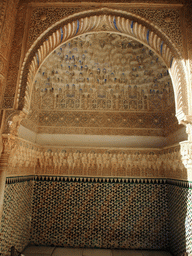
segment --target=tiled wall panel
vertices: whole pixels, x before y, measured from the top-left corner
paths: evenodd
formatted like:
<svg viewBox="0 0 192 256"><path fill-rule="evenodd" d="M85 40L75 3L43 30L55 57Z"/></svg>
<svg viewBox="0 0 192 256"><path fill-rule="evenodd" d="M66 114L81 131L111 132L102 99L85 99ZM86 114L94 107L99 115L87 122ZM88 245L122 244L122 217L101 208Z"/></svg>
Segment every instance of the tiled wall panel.
<svg viewBox="0 0 192 256"><path fill-rule="evenodd" d="M43 181L35 181L34 186L33 208L32 221L32 230L31 243L39 245L48 245L78 247L120 248L125 248L164 249L168 248L168 228L167 189L167 185L159 184L136 184L97 182Z"/></svg>
<svg viewBox="0 0 192 256"><path fill-rule="evenodd" d="M170 232L169 236L170 242L170 248L173 254L177 256L184 255L185 252L190 253L192 253L192 189L180 187L178 186L168 185L168 194L169 216L169 220Z"/></svg>
<svg viewBox="0 0 192 256"><path fill-rule="evenodd" d="M174 256L180 256L185 252L192 253L192 189L168 184L140 184L105 182L91 182L65 181L37 180L35 181L20 181L10 184L6 184L2 224L0 232L0 255L10 255L10 248L14 245L20 251L30 242L39 245L49 245L79 247L118 248L145 249L170 249ZM33 189L34 182L34 193L32 197Z"/></svg>
<svg viewBox="0 0 192 256"><path fill-rule="evenodd" d="M3 211L2 222L0 230L0 255L6 256L10 254L10 250L11 246L15 246L17 250L22 251L29 242L30 236L31 213L32 207L32 201L33 181L26 181L24 182L18 182L10 184L6 184L4 198L4 204Z"/></svg>

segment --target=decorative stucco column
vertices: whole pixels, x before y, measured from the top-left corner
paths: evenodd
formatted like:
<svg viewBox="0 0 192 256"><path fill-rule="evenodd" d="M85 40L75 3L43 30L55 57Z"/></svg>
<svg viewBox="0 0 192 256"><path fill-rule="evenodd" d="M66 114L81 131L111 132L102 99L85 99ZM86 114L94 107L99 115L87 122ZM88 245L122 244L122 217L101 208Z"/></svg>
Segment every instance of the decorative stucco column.
<svg viewBox="0 0 192 256"><path fill-rule="evenodd" d="M1 137L1 146L0 163L0 225L1 227L1 222L3 210L4 192L5 191L6 175L8 165L9 151L8 138L2 137L2 134Z"/></svg>
<svg viewBox="0 0 192 256"><path fill-rule="evenodd" d="M6 176L6 171L4 170L0 170L0 224L1 226L1 222L3 211L3 206L4 192L5 188Z"/></svg>
<svg viewBox="0 0 192 256"><path fill-rule="evenodd" d="M10 126L10 134L6 135L2 135L0 132L0 224L1 226L1 222L3 210L3 204L5 187L7 172L8 164L10 153L15 143L15 139L18 135L18 129L20 125L20 123L25 116L26 115L22 112L20 112L19 115L14 115Z"/></svg>
<svg viewBox="0 0 192 256"><path fill-rule="evenodd" d="M187 177L189 181L192 181L192 123L183 123L186 127L186 131L188 135L188 140L181 142L180 143L181 149L181 153L182 161L184 165L187 169Z"/></svg>

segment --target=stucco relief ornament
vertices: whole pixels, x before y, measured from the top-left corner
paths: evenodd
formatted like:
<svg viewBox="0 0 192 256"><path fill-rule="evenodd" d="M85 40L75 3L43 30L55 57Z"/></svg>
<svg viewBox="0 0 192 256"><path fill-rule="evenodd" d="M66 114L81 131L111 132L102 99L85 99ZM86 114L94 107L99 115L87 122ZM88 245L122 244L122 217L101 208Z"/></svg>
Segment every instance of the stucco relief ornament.
<svg viewBox="0 0 192 256"><path fill-rule="evenodd" d="M8 141L9 141L10 148L12 148L15 143L15 140L18 135L18 130L21 122L26 116L26 114L25 113L21 111L18 115L13 116L12 122L10 122L10 133L8 137Z"/></svg>
<svg viewBox="0 0 192 256"><path fill-rule="evenodd" d="M192 123L191 122L186 124L185 123L186 128L186 132L188 135L188 142L192 142Z"/></svg>
<svg viewBox="0 0 192 256"><path fill-rule="evenodd" d="M138 39L142 43L149 46L149 48L160 55L168 67L173 79L173 83L177 89L180 88L181 80L179 74L180 74L176 60L172 52L167 44L151 30L138 22L123 17L104 14L106 15L97 15L88 17L75 20L71 23L66 24L62 26L51 35L48 39L44 41L36 53L32 53L32 48L28 53L23 65L25 65L27 59L30 53L31 54L32 60L29 65L29 72L27 72L27 81L26 88L23 84L23 71L21 74L21 82L19 86L20 87L17 100L19 109L23 109L24 113L29 113L31 104L31 100L33 89L33 84L34 78L41 65L47 56L55 49L60 45L77 36L84 35L91 32L117 32L129 36L133 39ZM183 103L183 97L181 91L176 105L177 113L181 107ZM25 91L25 98L22 97ZM85 106L87 103L85 98L85 100Z"/></svg>
<svg viewBox="0 0 192 256"><path fill-rule="evenodd" d="M189 176L190 175L191 177L192 173L192 124L190 123L184 123L186 127L186 132L188 135L188 140L186 141L180 142L181 149L180 153L181 152L182 161L185 167L189 170L190 170Z"/></svg>
<svg viewBox="0 0 192 256"><path fill-rule="evenodd" d="M2 72L4 67L4 63L2 58L0 58L0 72Z"/></svg>
<svg viewBox="0 0 192 256"><path fill-rule="evenodd" d="M13 136L18 136L18 129L22 120L25 118L26 114L21 111L19 114L20 115L15 115L13 118L11 123L10 124L10 135Z"/></svg>
<svg viewBox="0 0 192 256"><path fill-rule="evenodd" d="M0 158L3 150L3 143L2 132L0 128Z"/></svg>

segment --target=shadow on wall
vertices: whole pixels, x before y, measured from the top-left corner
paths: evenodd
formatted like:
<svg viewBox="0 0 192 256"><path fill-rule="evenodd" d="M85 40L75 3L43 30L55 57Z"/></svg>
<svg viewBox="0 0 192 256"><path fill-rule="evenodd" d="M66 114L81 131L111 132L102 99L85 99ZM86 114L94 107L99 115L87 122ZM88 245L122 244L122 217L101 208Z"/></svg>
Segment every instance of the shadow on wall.
<svg viewBox="0 0 192 256"><path fill-rule="evenodd" d="M46 178L40 177L34 181L20 180L12 178L12 183L6 185L4 201L4 209L1 229L0 242L1 254L4 256L10 256L10 252L11 246L15 246L18 251L22 251L29 242L36 245L59 246L69 247L114 248L170 250L173 255L180 256L186 253L192 253L192 242L191 244L192 232L191 226L192 220L192 210L191 206L192 198L192 189L184 187L187 183L179 184L174 184L171 180L167 182L172 184L155 184L155 180L151 180L151 184L137 183L122 183L122 181L104 182L104 179L99 182L88 182L88 180L80 182L79 179L67 180L58 177L56 180L51 176Z"/></svg>
<svg viewBox="0 0 192 256"><path fill-rule="evenodd" d="M118 181L112 180L112 182L105 179L98 181L63 180L44 179L39 177L34 184L31 243L37 245L48 245L70 247L107 248L132 249L141 249L162 250L168 248L168 224L167 220L168 216L167 197L167 184L139 183L126 183L119 179Z"/></svg>
<svg viewBox="0 0 192 256"><path fill-rule="evenodd" d="M18 179L18 178L12 180L12 183L9 184L7 179L7 183L5 187L4 200L3 209L3 213L0 230L0 255L5 256L11 256L11 247L14 246L16 250L20 252L29 244L30 240L30 232L32 209L33 182L29 177L22 180L22 178Z"/></svg>
<svg viewBox="0 0 192 256"><path fill-rule="evenodd" d="M192 207L191 209L192 203L192 191L190 188L180 187L182 186L169 185L168 192L169 217L169 233L170 251L175 255L184 255L184 253L192 253L192 245L191 241L192 237Z"/></svg>

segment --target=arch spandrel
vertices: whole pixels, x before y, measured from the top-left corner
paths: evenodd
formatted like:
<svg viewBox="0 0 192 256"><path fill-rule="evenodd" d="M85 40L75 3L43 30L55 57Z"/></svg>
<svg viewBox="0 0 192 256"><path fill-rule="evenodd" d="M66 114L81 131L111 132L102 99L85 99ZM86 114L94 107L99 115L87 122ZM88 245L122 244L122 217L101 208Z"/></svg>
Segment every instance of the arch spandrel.
<svg viewBox="0 0 192 256"><path fill-rule="evenodd" d="M27 54L23 66L23 70L21 76L17 99L17 106L19 110L23 109L24 113L28 113L30 106L31 96L34 79L36 73L47 56L55 49L65 42L80 35L101 32L109 32L121 34L137 40L151 49L163 60L169 70L170 75L172 79L175 97L176 115L180 123L188 115L187 92L187 86L185 76L184 66L182 66L179 55L168 47L167 40L164 35L159 36L160 33L155 27L153 31L150 28L142 24L143 19L136 21L134 16L133 19L119 16L119 12L117 12L115 16L113 11L113 15L107 14L90 16L94 14L86 12L88 13L81 15L85 17L79 17L65 25L60 24L60 27L45 40L34 53L34 46ZM101 9L108 14L109 10ZM30 63L28 59L32 59ZM24 93L25 95L25 101L24 98Z"/></svg>

